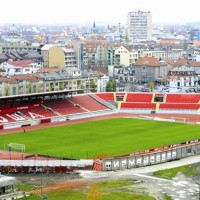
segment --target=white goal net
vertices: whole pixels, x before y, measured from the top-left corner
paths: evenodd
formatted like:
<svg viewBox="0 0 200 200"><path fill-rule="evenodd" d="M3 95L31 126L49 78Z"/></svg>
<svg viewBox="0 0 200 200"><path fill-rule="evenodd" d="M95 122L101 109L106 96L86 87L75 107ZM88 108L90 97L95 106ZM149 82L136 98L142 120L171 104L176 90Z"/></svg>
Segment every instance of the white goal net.
<svg viewBox="0 0 200 200"><path fill-rule="evenodd" d="M13 143L9 143L8 145L8 149L9 151L16 150L23 152L25 152L25 144Z"/></svg>

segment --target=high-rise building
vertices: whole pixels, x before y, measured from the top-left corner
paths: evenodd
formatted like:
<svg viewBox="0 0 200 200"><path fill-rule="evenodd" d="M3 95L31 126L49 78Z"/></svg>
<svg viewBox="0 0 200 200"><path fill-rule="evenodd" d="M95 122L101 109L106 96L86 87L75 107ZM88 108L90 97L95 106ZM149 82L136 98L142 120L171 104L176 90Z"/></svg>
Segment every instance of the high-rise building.
<svg viewBox="0 0 200 200"><path fill-rule="evenodd" d="M139 41L151 40L152 38L152 16L150 12L151 11L146 12L138 10L139 11L133 11L128 13L127 20L127 30L128 38L129 42L133 43Z"/></svg>

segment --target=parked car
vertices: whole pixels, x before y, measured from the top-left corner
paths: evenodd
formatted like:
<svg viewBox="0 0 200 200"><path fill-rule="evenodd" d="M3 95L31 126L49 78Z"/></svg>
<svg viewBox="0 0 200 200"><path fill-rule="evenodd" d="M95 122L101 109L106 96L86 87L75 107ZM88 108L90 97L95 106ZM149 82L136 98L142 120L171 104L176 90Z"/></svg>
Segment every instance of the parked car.
<svg viewBox="0 0 200 200"><path fill-rule="evenodd" d="M161 89L161 92L169 92L169 88L167 87L165 87Z"/></svg>
<svg viewBox="0 0 200 200"><path fill-rule="evenodd" d="M150 88L145 88L144 87L143 92L151 92Z"/></svg>
<svg viewBox="0 0 200 200"><path fill-rule="evenodd" d="M195 92L195 88L190 88L186 90L187 93L194 92Z"/></svg>

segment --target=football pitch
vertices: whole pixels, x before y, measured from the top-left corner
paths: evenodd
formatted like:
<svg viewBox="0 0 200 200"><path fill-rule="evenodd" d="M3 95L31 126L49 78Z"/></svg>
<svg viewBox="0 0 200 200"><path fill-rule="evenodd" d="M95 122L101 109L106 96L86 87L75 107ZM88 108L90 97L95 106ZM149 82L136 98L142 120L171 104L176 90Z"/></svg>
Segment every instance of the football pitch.
<svg viewBox="0 0 200 200"><path fill-rule="evenodd" d="M59 156L76 159L80 159L93 158L101 154L105 154L109 157L119 155L130 153L142 150L154 148L166 145L179 143L200 138L200 125L183 124L181 123L164 122L127 118L120 118L114 119L96 121L51 128L24 132L7 135L0 135L0 149L4 149L8 150L8 143L18 143L26 145L26 153L51 155L54 156Z"/></svg>

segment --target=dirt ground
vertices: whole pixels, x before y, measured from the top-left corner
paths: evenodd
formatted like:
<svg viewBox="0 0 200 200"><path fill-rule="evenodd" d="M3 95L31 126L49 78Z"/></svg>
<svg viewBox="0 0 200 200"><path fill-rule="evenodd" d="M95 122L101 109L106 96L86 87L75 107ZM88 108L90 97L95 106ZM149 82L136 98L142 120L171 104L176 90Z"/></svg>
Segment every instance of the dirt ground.
<svg viewBox="0 0 200 200"><path fill-rule="evenodd" d="M128 187L132 192L142 194L148 194L158 200L162 200L165 193L173 199L182 200L199 200L199 189L196 183L199 179L200 175L200 163L196 163L189 166L197 168L198 174L188 177L182 174L183 173L178 173L174 179L170 180L159 178L154 177L152 173L133 174L129 177L125 176L124 178L120 177L113 176L101 178L93 179L95 178L85 178L81 177L78 173L70 174L24 174L14 175L17 179L19 183L30 185L38 186L40 189L31 191L32 193L39 194L42 192L46 194L50 192L67 190L76 189L83 189L87 187L96 182L107 181L119 179L131 179L136 181L139 183L128 186Z"/></svg>
<svg viewBox="0 0 200 200"><path fill-rule="evenodd" d="M88 179L84 179L77 173L70 173L66 174L17 174L19 175L14 174L10 175L16 177L17 180L19 184L31 185L39 187L39 188L40 189L31 191L31 193L39 194L41 193L41 189L42 187L42 192L46 193L50 192L59 191L65 190L76 189L87 186L91 184L100 180Z"/></svg>

